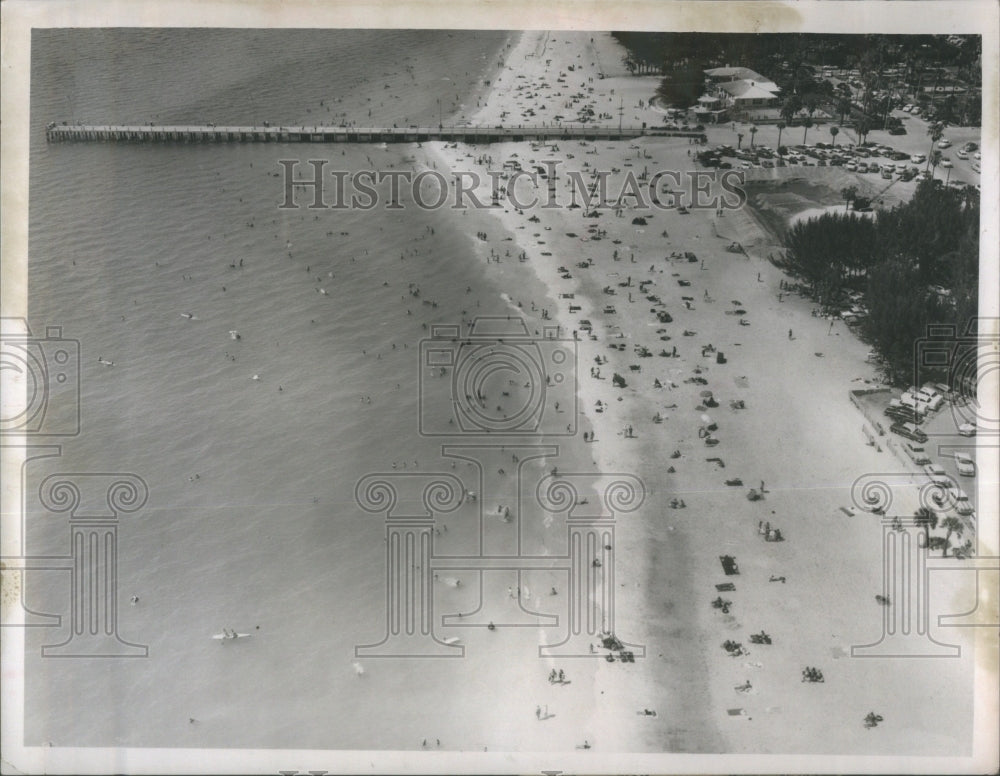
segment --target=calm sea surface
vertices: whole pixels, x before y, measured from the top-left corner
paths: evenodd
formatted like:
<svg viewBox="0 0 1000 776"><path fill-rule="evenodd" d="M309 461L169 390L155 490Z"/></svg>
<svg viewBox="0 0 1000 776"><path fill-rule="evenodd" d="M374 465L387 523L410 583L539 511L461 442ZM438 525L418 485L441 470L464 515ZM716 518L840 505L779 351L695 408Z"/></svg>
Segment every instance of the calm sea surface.
<svg viewBox="0 0 1000 776"><path fill-rule="evenodd" d="M81 343L82 434L64 443L61 457L35 464L29 473L28 534L31 554L66 554L67 521L37 505L37 483L50 472L134 472L149 484L148 505L120 522L119 604L121 637L150 646L148 660L55 660L39 658L39 647L66 638L48 628L28 636L26 738L30 745L408 748L426 734L426 708L456 679L454 661L427 661L368 671L361 681L352 668L354 644L378 641L384 629L384 520L355 506L354 483L369 470L443 468L438 443L417 435L417 347L427 324L511 312L499 289L489 286L471 218L450 212L281 210L280 158L327 158L346 169L409 164L414 147L357 146L45 144L44 129L48 121L96 123L432 123L475 110L475 95L508 38L501 32L383 31L36 30L32 44L29 323L36 334L53 324ZM27 601L34 610L67 614L67 578L61 573L39 573L29 579ZM461 551L477 537L472 514L453 516L450 551ZM226 626L253 632L254 639L222 647L208 638ZM371 699L400 698L389 710Z"/></svg>

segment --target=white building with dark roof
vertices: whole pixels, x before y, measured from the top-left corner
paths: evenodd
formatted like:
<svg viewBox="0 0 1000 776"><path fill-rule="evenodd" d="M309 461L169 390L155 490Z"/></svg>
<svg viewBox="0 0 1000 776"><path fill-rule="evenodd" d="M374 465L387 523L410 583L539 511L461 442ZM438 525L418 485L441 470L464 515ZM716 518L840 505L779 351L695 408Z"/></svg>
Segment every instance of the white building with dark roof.
<svg viewBox="0 0 1000 776"><path fill-rule="evenodd" d="M712 91L720 100L723 105L738 111L756 108L776 106L780 100L780 88L772 81L747 67L727 67L713 68L704 71L707 78L712 84Z"/></svg>

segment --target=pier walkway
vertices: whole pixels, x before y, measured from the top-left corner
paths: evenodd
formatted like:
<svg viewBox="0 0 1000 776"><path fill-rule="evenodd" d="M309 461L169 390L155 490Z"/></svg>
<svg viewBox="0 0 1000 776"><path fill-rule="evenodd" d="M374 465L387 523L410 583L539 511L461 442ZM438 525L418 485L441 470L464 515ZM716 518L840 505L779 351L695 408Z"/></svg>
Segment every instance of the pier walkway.
<svg viewBox="0 0 1000 776"><path fill-rule="evenodd" d="M362 128L341 126L282 126L150 125L78 125L52 123L45 129L48 142L88 141L123 142L265 142L288 143L304 142L323 143L405 143L435 141L474 143L492 143L517 141L600 140L624 140L653 135L660 136L700 137L703 133L695 131L682 132L636 126L613 127L605 126L514 126L483 127L479 126Z"/></svg>

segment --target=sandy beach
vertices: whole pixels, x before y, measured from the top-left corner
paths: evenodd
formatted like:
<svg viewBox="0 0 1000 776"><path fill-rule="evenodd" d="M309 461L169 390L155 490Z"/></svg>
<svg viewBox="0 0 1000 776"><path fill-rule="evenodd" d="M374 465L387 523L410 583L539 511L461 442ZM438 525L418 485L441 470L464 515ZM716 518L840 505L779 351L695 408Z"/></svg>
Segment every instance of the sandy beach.
<svg viewBox="0 0 1000 776"><path fill-rule="evenodd" d="M850 660L850 647L877 639L880 616L873 598L881 589L881 529L877 517L851 509L851 483L864 473L910 474L897 460L867 445L861 416L849 403L848 390L877 384L864 344L842 323L815 316L813 303L783 289L787 278L766 259L778 247L748 210L640 210L627 198L621 209L603 208L598 218L586 218L587 208L516 208L507 203L491 212L528 258L525 263L548 289L549 303L563 329L579 336L580 404L596 437L590 448L598 471L636 472L648 487L643 510L619 520L615 630L623 640L647 646L647 658L627 667L599 662L592 666L593 705L568 708L547 730L569 726L601 732L593 746L609 750L779 753L934 751L946 740L959 741L972 721L967 715L938 718L925 699L972 684L969 661ZM621 65L623 51L608 33L523 33L472 124L549 123L591 104L600 124L615 124L620 106L626 123L662 121L649 104L657 79L628 76ZM488 171L515 157L525 169L558 159L557 187L570 191L565 171L613 170L610 183L631 171L694 170L691 142L685 138L644 138L639 141L433 148L449 168ZM516 287L523 264L494 264L500 286ZM867 731L861 719L873 709L894 722L891 728ZM726 582L734 583L726 613L710 605ZM741 574L727 578L718 561L723 554L736 556ZM767 542L757 529L764 522L780 530L784 541ZM810 665L824 671L822 684L802 682L801 672ZM753 172L770 180L796 176L787 169ZM749 635L764 629L773 639L769 645L750 644ZM729 638L745 648L734 658L721 645ZM612 373L624 375L628 387L613 387ZM593 322L592 337L580 329L582 318ZM748 501L749 488L764 492L762 500ZM709 128L724 143L730 129ZM656 717L634 718L641 709L656 710ZM656 311L668 311L672 322L659 323ZM735 240L744 251L726 250Z"/></svg>
<svg viewBox="0 0 1000 776"><path fill-rule="evenodd" d="M860 476L883 477L895 493L894 513L912 514L924 473L887 444L869 443L870 425L848 392L881 385L867 346L842 321L824 317L771 261L789 222L844 207L840 190L851 184L884 206L907 200L914 188L830 168L747 169L746 200L731 207L690 203L700 173L706 199L733 193L732 185L696 164L697 141L687 137L481 144L47 144L46 120L193 122L319 121L357 125L662 125L664 115L650 103L659 78L628 74L622 48L608 32L487 32L480 41L451 30L351 33L333 58L327 36L122 31L81 39L57 30L39 36L32 148L32 326L57 323L82 341L85 434L58 459L35 464L24 484L29 517L52 517L35 494L49 472L133 469L149 479L150 510L122 527L120 633L148 644L153 660L92 668L40 659L52 633L27 634L31 745L364 750L433 758L455 752L533 753L614 763L618 753L967 755L972 729L973 629L931 628L939 642L961 645L963 660L853 659L851 648L879 641L884 626L883 527L878 516L857 507L852 486ZM467 327L479 316L522 318L533 336L553 324L575 350L576 405L564 391L543 432L506 437L507 450L476 428L466 439L454 430L457 375L421 359L435 326ZM567 521L537 508L536 484L557 465L560 475L635 476L645 485L641 509L616 514L615 534L580 575L607 583L606 597L587 602L625 647L557 658L541 654L567 634L568 601L584 584L570 573ZM448 639L453 661L364 651L388 636L393 601L389 508L364 508L356 484L376 472L399 484L448 475L470 489L447 515L410 492L399 499L429 544L405 561L436 640ZM492 207L423 208L404 189L401 207L310 208L306 189L295 207L284 208L283 161L297 156L300 184L314 158L354 183L360 171L476 173L482 185L469 193L488 205L494 180L521 180ZM936 574L926 617L974 608L967 574ZM30 519L30 546L46 556L65 552L65 521ZM531 384L508 380L481 408L504 416L520 407ZM38 611L70 613L64 585L54 583L30 591ZM164 52L180 52L169 101L157 91ZM64 81L78 61L100 65L78 74L80 107L65 104ZM709 146L737 142L735 126L708 127ZM127 43L143 55L108 63L105 52ZM482 571L489 554L531 562ZM225 627L251 634L234 644L211 638ZM590 200L586 189L604 179L608 201ZM650 207L649 179L662 173L659 201ZM762 126L755 142L776 146L776 129ZM213 73L200 90L187 91L199 72ZM459 353L456 334L444 334L444 348ZM883 716L877 729L863 725L869 711ZM822 672L824 681L802 681L806 668Z"/></svg>

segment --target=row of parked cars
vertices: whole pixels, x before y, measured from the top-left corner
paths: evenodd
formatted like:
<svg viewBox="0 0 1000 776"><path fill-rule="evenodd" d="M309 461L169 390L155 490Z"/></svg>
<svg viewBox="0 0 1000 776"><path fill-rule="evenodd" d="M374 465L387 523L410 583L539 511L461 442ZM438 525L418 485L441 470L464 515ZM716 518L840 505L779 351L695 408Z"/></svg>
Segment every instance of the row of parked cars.
<svg viewBox="0 0 1000 776"><path fill-rule="evenodd" d="M811 145L784 146L784 153L779 155L774 149L764 146L736 150L731 145L721 145L709 151L701 152L698 157L706 166L725 167L737 166L746 168L756 166L768 168L792 165L811 166L842 166L847 170L868 173L882 173L883 177L890 178L895 174L906 175L908 179L917 176L921 171L916 167L907 167L906 162L916 165L923 164L927 158L921 154L913 155L874 143L852 146L846 145L838 146L821 142ZM727 157L736 160L732 162L724 161Z"/></svg>
<svg viewBox="0 0 1000 776"><path fill-rule="evenodd" d="M894 433L920 443L926 442L928 437L919 426L929 415L942 407L950 393L948 386L938 383L927 383L919 388L912 386L897 399L893 399L884 411L885 415L894 421L890 429ZM963 436L975 437L976 427L971 422L959 425L958 433Z"/></svg>
<svg viewBox="0 0 1000 776"><path fill-rule="evenodd" d="M931 177L929 173L921 170L919 166L926 162L926 156L922 154L911 154L893 149L889 146L872 143L868 143L856 146L836 146L824 143L819 143L814 146L795 146L794 151L800 164L823 166L842 166L847 170L854 172L880 174L883 179L890 180L897 175L901 180L923 179ZM811 157L816 160L812 162L802 157Z"/></svg>
<svg viewBox="0 0 1000 776"><path fill-rule="evenodd" d="M970 516L974 514L974 510L968 496L960 486L951 478L947 474L943 468L935 464L924 465L924 471L928 478L941 489L931 496L939 506L951 505L959 515ZM967 454L955 453L956 463L961 457L971 468L971 476L975 475L975 465ZM963 473L960 466L959 471Z"/></svg>
<svg viewBox="0 0 1000 776"><path fill-rule="evenodd" d="M942 407L950 393L949 386L938 383L927 383L919 388L912 386L897 399L892 400L884 413L894 421L890 429L894 433L911 441L907 445L914 462L922 467L925 474L941 488L936 497L940 506L950 504L959 515L971 517L974 521L974 510L966 494L940 465L934 463L927 456L922 445L928 441L928 436L919 426L929 415ZM964 477L973 477L977 474L973 457L957 450L953 454L958 474ZM967 423L959 426L958 433L964 436L975 436L976 429L975 425Z"/></svg>

